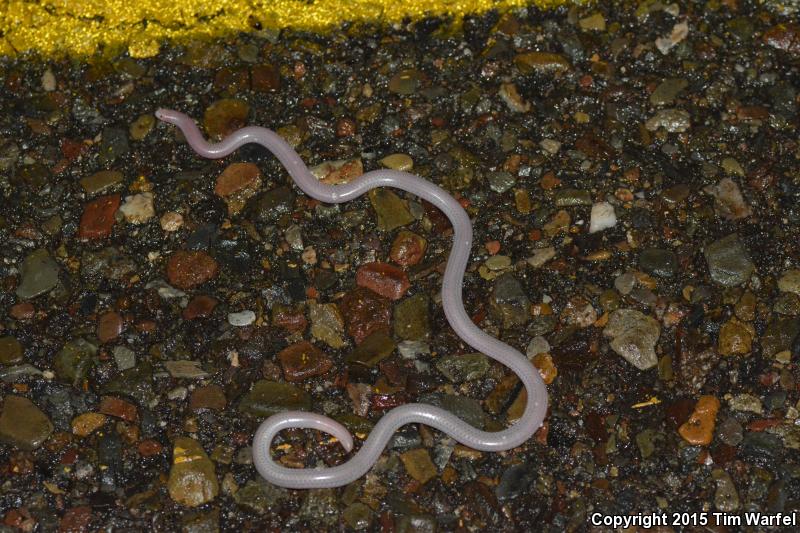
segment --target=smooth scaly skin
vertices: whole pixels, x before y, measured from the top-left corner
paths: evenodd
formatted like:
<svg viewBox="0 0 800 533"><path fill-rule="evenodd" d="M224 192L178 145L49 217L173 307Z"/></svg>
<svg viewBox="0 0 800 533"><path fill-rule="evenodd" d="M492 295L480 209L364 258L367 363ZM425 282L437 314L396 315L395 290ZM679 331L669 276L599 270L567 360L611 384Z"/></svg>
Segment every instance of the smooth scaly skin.
<svg viewBox="0 0 800 533"><path fill-rule="evenodd" d="M446 318L455 331L467 344L507 366L519 377L527 391L528 401L522 417L509 428L498 432L487 432L476 429L449 412L428 404L408 404L393 409L383 416L355 456L341 466L319 469L292 469L280 466L272 460L270 449L273 437L284 428L310 428L326 432L337 438L348 452L353 449L353 439L345 427L325 416L299 411L282 412L266 419L257 430L253 444L253 459L258 472L267 480L279 486L300 489L337 487L350 483L365 474L375 463L396 430L405 424L422 423L442 431L464 445L481 451L502 451L516 447L528 440L543 422L547 408L546 388L538 371L521 353L477 328L464 309L462 298L463 279L472 242L472 226L468 215L457 201L441 188L412 174L391 170L379 170L368 172L350 183L332 186L324 184L314 177L294 150L279 136L272 131L261 127L246 127L235 132L217 144L209 144L190 117L172 110L158 109L155 117L180 127L190 147L206 158L223 158L244 144L253 143L260 144L274 154L303 192L315 199L328 203L342 203L353 199L376 187L388 186L404 190L427 200L438 208L450 219L454 232L454 241L443 278L441 297Z"/></svg>

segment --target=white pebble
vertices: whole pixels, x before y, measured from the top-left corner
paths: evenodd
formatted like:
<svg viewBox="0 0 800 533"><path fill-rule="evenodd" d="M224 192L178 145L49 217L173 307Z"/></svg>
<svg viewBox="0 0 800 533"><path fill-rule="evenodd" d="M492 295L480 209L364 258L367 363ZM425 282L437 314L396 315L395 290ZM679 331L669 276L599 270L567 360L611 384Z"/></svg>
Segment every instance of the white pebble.
<svg viewBox="0 0 800 533"><path fill-rule="evenodd" d="M56 87L56 79L52 71L48 68L43 74L41 79L42 85L43 90L47 92L55 91Z"/></svg>
<svg viewBox="0 0 800 533"><path fill-rule="evenodd" d="M155 216L155 211L153 205L153 194L148 192L138 194L126 197L124 203L119 209L126 221L132 224L141 224Z"/></svg>
<svg viewBox="0 0 800 533"><path fill-rule="evenodd" d="M233 326L247 326L251 324L255 321L256 317L255 313L250 310L246 310L240 312L228 314L228 322Z"/></svg>
<svg viewBox="0 0 800 533"><path fill-rule="evenodd" d="M595 233L615 226L617 222L616 214L612 205L607 202L600 202L592 205L589 233Z"/></svg>

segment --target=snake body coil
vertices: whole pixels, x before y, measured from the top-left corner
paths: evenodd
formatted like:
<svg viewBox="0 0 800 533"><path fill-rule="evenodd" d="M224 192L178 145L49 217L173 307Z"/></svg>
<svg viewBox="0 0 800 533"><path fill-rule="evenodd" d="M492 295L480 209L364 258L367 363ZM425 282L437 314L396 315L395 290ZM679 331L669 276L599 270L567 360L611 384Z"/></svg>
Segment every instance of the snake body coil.
<svg viewBox="0 0 800 533"><path fill-rule="evenodd" d="M364 475L377 460L395 431L407 423L422 423L446 433L464 445L482 451L504 451L520 445L530 438L543 422L547 408L547 394L545 385L537 369L517 350L480 330L472 321L464 309L462 298L462 285L472 243L472 224L467 214L458 202L443 189L412 174L391 170L377 170L366 173L350 183L332 186L321 183L308 169L298 155L282 138L272 131L261 127L246 127L233 133L217 144L208 143L190 117L172 110L159 109L156 113L157 118L180 128L190 146L200 155L209 158L223 158L244 144L253 143L261 145L274 154L303 192L313 198L326 203L342 203L353 199L376 187L393 187L407 191L432 203L450 219L454 232L452 248L443 278L441 296L446 318L455 331L466 343L510 368L519 378L527 391L528 401L522 417L509 428L494 433L478 430L449 412L428 404L408 404L392 409L380 419L358 452L343 465L320 469L289 469L272 461L270 449L273 438L280 430L292 428L310 428L326 432L337 438L348 452L353 449L353 440L346 428L328 417L312 413L293 411L283 412L267 418L257 430L253 444L253 460L258 471L265 479L279 486L301 489L335 487L345 485Z"/></svg>

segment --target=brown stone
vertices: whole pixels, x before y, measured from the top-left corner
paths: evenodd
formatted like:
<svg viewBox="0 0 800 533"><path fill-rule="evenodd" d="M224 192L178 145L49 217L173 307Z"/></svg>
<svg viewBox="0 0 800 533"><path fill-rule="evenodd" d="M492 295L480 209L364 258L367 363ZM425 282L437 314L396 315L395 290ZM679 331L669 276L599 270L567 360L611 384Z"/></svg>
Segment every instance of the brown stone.
<svg viewBox="0 0 800 533"><path fill-rule="evenodd" d="M280 88L281 84L280 74L278 68L271 64L261 64L252 67L251 74L251 86L253 91L262 92L275 92Z"/></svg>
<svg viewBox="0 0 800 533"><path fill-rule="evenodd" d="M763 39L766 44L774 48L796 54L800 54L800 25L791 23L787 24L779 24L771 28L764 33Z"/></svg>
<svg viewBox="0 0 800 533"><path fill-rule="evenodd" d="M544 383L548 385L554 381L558 373L550 354L546 353L535 354L532 360L532 362L539 371Z"/></svg>
<svg viewBox="0 0 800 533"><path fill-rule="evenodd" d="M186 320L193 320L197 318L205 318L210 316L219 302L214 298L206 295L197 295L190 300L187 306L182 313L182 317Z"/></svg>
<svg viewBox="0 0 800 533"><path fill-rule="evenodd" d="M92 412L88 412L79 415L73 419L71 424L72 428L72 433L81 437L86 437L104 425L107 419L107 418L104 414Z"/></svg>
<svg viewBox="0 0 800 533"><path fill-rule="evenodd" d="M719 333L718 348L719 353L723 355L741 355L750 354L752 347L752 342L755 335L755 330L752 325L734 318L732 318L721 326Z"/></svg>
<svg viewBox="0 0 800 533"><path fill-rule="evenodd" d="M390 253L390 257L393 262L404 267L412 266L417 264L423 259L427 246L427 241L422 237L410 231L405 230L401 230L396 237L392 245Z"/></svg>
<svg viewBox="0 0 800 533"><path fill-rule="evenodd" d="M203 121L208 135L214 138L218 138L223 137L245 126L247 122L250 110L250 107L247 102L237 99L222 99L214 102L205 111Z"/></svg>
<svg viewBox="0 0 800 533"><path fill-rule="evenodd" d="M29 302L24 302L13 305L9 310L9 315L13 318L17 320L29 320L35 316L35 308L33 304Z"/></svg>
<svg viewBox="0 0 800 533"><path fill-rule="evenodd" d="M167 274L170 284L186 291L206 282L215 277L218 272L218 265L216 261L204 251L192 251L182 250L174 253L170 258L167 264Z"/></svg>
<svg viewBox="0 0 800 533"><path fill-rule="evenodd" d="M418 448L406 452L400 455L400 457L409 475L417 481L423 484L437 476L437 470L431 459L427 450L423 448Z"/></svg>
<svg viewBox="0 0 800 533"><path fill-rule="evenodd" d="M292 333L302 333L306 329L308 322L301 308L284 306L276 303L272 310L272 325L283 328Z"/></svg>
<svg viewBox="0 0 800 533"><path fill-rule="evenodd" d="M103 396L98 409L100 413L101 413L119 418L129 422L135 422L138 417L136 406L124 400L110 396Z"/></svg>
<svg viewBox="0 0 800 533"><path fill-rule="evenodd" d="M121 203L121 199L119 193L98 198L86 204L80 222L78 233L78 238L87 240L105 238L111 235L112 229L115 222L115 214Z"/></svg>
<svg viewBox="0 0 800 533"><path fill-rule="evenodd" d="M161 453L164 447L157 441L151 439L147 439L139 443L137 447L138 452L144 457L149 457Z"/></svg>
<svg viewBox="0 0 800 533"><path fill-rule="evenodd" d="M261 185L260 171L256 165L252 163L234 163L225 168L216 181L214 192L225 200L228 207L228 211L230 215L240 212L244 207L248 199L255 195Z"/></svg>
<svg viewBox="0 0 800 533"><path fill-rule="evenodd" d="M92 510L89 505L70 508L66 511L59 524L59 533L84 533L88 531L92 517Z"/></svg>
<svg viewBox="0 0 800 533"><path fill-rule="evenodd" d="M347 118L343 118L338 120L335 127L337 137L348 137L354 135L356 132L356 123L354 120Z"/></svg>
<svg viewBox="0 0 800 533"><path fill-rule="evenodd" d="M99 316L96 331L98 339L101 343L105 343L117 338L124 328L124 322L122 316L115 311L108 311Z"/></svg>
<svg viewBox="0 0 800 533"><path fill-rule="evenodd" d="M368 288L378 294L392 300L396 300L402 297L411 285L405 272L391 264L379 262L372 262L364 265L359 268L356 275L356 281L357 285Z"/></svg>
<svg viewBox="0 0 800 533"><path fill-rule="evenodd" d="M201 409L206 409L221 410L225 408L227 401L222 386L211 384L213 385L201 386L194 390L190 398L190 408L194 410Z"/></svg>
<svg viewBox="0 0 800 533"><path fill-rule="evenodd" d="M720 407L720 402L715 396L705 395L700 397L695 407L693 412L687 421L679 427L679 433L687 442L693 445L706 445L710 444L713 438L717 414Z"/></svg>
<svg viewBox="0 0 800 533"><path fill-rule="evenodd" d="M376 331L389 332L391 316L391 304L388 300L363 287L358 287L345 294L340 305L342 313L346 320L348 334L359 344L372 333Z"/></svg>
<svg viewBox="0 0 800 533"><path fill-rule="evenodd" d="M331 368L333 363L331 359L324 354L319 348L307 341L302 341L286 348L277 354L284 372L285 380L293 382L301 381L307 378L324 374Z"/></svg>

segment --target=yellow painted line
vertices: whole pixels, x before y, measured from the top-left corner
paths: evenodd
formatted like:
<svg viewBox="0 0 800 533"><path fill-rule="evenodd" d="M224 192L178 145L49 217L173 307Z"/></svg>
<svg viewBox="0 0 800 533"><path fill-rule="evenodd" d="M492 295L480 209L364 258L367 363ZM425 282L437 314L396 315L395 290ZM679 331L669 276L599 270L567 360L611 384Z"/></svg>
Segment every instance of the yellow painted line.
<svg viewBox="0 0 800 533"><path fill-rule="evenodd" d="M91 55L99 51L110 55L127 51L134 57L149 57L157 54L161 43L168 41L178 42L217 37L262 29L278 30L285 28L319 32L334 28L344 22L362 22L397 23L407 18L418 19L428 16L451 15L457 20L467 14L484 12L491 9L505 10L530 5L550 7L562 4L567 0L37 0L0 0L0 55L15 55L21 52L32 51L46 57Z"/></svg>

